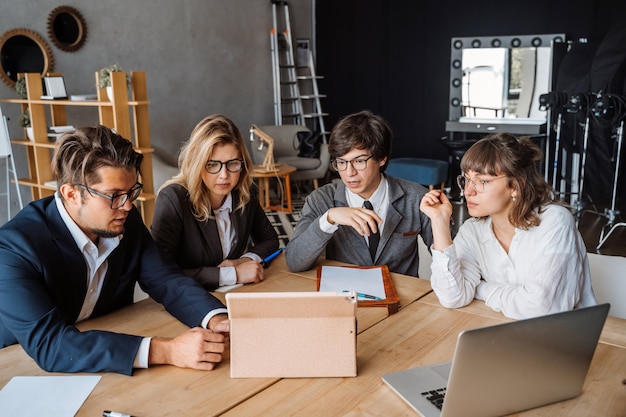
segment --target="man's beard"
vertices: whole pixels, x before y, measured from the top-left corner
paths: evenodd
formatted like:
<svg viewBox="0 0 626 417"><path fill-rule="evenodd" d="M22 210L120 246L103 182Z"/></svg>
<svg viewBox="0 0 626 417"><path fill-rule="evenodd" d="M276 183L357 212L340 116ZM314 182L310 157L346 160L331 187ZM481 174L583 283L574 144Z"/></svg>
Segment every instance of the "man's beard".
<svg viewBox="0 0 626 417"><path fill-rule="evenodd" d="M106 238L113 238L118 236L124 233L125 229L123 228L121 232L107 230L99 229L91 229L92 233L99 237Z"/></svg>

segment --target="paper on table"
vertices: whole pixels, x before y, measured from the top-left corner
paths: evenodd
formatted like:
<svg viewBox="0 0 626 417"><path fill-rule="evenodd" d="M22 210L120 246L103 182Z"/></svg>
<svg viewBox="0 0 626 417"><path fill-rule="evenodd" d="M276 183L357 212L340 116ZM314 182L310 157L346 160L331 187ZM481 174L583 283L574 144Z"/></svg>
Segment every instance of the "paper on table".
<svg viewBox="0 0 626 417"><path fill-rule="evenodd" d="M67 417L74 416L100 380L102 376L18 376L12 378L0 392L0 408L2 415L26 417Z"/></svg>
<svg viewBox="0 0 626 417"><path fill-rule="evenodd" d="M336 266L323 266L322 268L319 291L341 292L345 290L353 291L378 297L381 299L386 299L382 271L380 268L356 268Z"/></svg>

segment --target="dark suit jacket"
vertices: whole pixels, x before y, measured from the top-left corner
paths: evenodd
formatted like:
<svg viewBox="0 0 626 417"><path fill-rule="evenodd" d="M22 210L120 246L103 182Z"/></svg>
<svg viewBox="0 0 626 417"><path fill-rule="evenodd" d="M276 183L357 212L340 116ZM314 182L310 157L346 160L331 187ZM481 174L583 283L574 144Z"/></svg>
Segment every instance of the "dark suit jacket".
<svg viewBox="0 0 626 417"><path fill-rule="evenodd" d="M380 241L377 249L375 262L372 261L365 238L359 235L351 226L340 226L333 235L322 231L319 225L319 219L329 209L335 207L347 207L346 188L343 182L334 182L314 190L307 198L292 238L286 247L286 262L291 271L301 271L311 269L325 248L325 258L364 266L375 265L387 265L390 271L417 277L419 268L418 235L420 235L429 249L433 242L430 219L420 211L419 206L422 198L428 189L419 184L385 175L388 181L389 205Z"/></svg>
<svg viewBox="0 0 626 417"><path fill-rule="evenodd" d="M235 209L240 197L235 189L232 194L233 210L230 216L236 239L229 254L222 254L222 250L216 221L212 218L205 222L199 222L194 216L187 191L182 185L172 184L160 190L156 200L154 217L151 228L152 236L163 251L173 257L186 274L192 276L208 290L213 290L219 286L219 269L217 265L225 259L236 259L248 251L257 254L260 258L264 258L276 251L279 244L277 234L260 205L257 198L253 195L243 211ZM251 239L253 246L248 247Z"/></svg>
<svg viewBox="0 0 626 417"><path fill-rule="evenodd" d="M29 204L12 220L0 228L0 347L20 342L24 349L44 370L63 372L117 372L130 375L141 337L95 330L80 332L74 325L84 301L87 287L87 270L85 260L61 217L53 197L47 197ZM176 264L165 259L152 239L137 209L133 207L126 221L126 229L118 247L108 256L108 269L99 299L91 317L108 313L132 303L135 283L139 281L140 287L177 318L191 327L200 325L205 315L214 309L224 307L221 302L208 293L191 278L183 274Z"/></svg>

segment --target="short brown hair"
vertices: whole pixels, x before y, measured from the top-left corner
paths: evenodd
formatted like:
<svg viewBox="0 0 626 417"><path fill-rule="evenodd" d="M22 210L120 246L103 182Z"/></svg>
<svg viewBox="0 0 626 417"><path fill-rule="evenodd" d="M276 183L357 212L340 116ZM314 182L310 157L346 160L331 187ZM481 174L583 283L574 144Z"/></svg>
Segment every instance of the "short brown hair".
<svg viewBox="0 0 626 417"><path fill-rule="evenodd" d="M56 181L58 190L63 184L81 184L87 187L100 181L97 169L105 167L121 168L130 171L135 170L139 176L143 155L135 151L131 142L107 127L99 125L94 127L79 128L63 135L57 141L51 165L52 173Z"/></svg>
<svg viewBox="0 0 626 417"><path fill-rule="evenodd" d="M391 152L392 131L386 120L382 117L374 114L368 110L364 110L359 112L346 116L339 121L333 128L330 135L328 151L333 160L338 158L355 148L369 151L377 162L387 158L386 163L380 168L383 173L387 166Z"/></svg>

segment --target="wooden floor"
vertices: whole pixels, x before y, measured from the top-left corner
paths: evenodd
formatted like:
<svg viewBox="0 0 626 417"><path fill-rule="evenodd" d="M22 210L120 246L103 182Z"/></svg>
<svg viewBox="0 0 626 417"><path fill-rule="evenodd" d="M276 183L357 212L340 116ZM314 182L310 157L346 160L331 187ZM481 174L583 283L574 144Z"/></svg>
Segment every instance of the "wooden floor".
<svg viewBox="0 0 626 417"><path fill-rule="evenodd" d="M610 223L608 217L605 213L605 209L611 210L611 206L610 202L604 202L600 203L596 202L595 204L587 204L584 210L579 213L574 209L572 209L573 215L577 217L579 229L587 248L587 252L613 256L621 256L626 257L626 202L621 202L616 205L614 213L615 214L613 223ZM454 211L454 219L457 226L469 217L465 203L453 203ZM601 232L604 228L604 236L608 236L598 250L597 247L600 243ZM615 229L609 234L612 228ZM619 210L620 214L615 213Z"/></svg>

